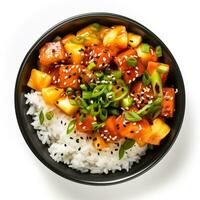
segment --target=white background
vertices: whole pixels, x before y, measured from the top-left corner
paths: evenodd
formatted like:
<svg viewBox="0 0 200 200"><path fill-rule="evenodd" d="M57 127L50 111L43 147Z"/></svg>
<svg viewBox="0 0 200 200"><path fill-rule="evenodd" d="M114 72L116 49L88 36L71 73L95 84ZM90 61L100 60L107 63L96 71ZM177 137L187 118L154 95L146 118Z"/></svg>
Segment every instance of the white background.
<svg viewBox="0 0 200 200"><path fill-rule="evenodd" d="M131 0L97 0L93 1L85 0L74 0L70 1L64 0L42 0L17 0L15 1L8 0L1 1L0 8L0 87L0 105L1 109L0 114L0 151L1 155L0 166L0 199L7 199L34 200L38 199L59 200L96 200L107 199L111 200L154 199L154 200L183 199L189 198L200 199L199 191L200 167L200 155L199 110L200 105L199 100L199 82L200 77L198 73L200 66L200 31L199 24L200 14L198 0L183 1L167 0L163 1L157 0L139 0L135 1ZM162 39L169 48L175 57L181 69L185 82L187 98L187 104L184 122L179 136L176 142L170 151L159 164L145 174L138 178L119 185L101 187L82 185L64 179L55 174L45 167L33 154L29 149L21 135L16 121L14 109L14 85L18 70L23 59L26 53L32 45L45 31L58 22L64 19L74 15L93 11L100 11L117 13L132 18L146 26Z"/></svg>

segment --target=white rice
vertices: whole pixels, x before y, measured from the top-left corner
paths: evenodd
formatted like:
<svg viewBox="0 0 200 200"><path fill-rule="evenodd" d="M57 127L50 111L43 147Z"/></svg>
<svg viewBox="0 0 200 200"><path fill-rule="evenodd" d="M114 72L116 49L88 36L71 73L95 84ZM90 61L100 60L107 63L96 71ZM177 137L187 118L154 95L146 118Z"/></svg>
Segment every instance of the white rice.
<svg viewBox="0 0 200 200"><path fill-rule="evenodd" d="M82 172L99 173L106 173L106 174L110 171L114 173L116 170L120 170L124 169L128 171L131 167L134 162L139 162L141 156L145 154L147 147L145 146L141 148L135 143L131 149L127 150L123 158L120 161L119 158L118 153L120 145L123 141L123 140L113 144L109 145L109 148L104 149L100 152L95 149L92 144L92 139L87 135L83 133L78 132L67 135L66 133L67 125L71 119L62 112L56 107L47 105L43 100L40 92L31 91L25 95L27 99L26 103L30 105L27 115L31 115L33 119L32 125L37 132L38 137L41 142L48 145L48 150L52 159L53 159L57 162L61 162L66 164L70 167L74 169L78 170ZM49 111L53 111L55 116L50 120L45 119L43 124L41 126L39 119L39 115L42 110L44 114Z"/></svg>

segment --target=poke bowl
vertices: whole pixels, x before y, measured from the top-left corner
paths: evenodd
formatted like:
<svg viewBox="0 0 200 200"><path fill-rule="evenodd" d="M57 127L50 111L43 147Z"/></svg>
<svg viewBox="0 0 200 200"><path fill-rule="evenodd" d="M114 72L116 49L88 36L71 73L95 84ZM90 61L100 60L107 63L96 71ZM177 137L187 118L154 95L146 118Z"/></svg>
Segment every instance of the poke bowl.
<svg viewBox="0 0 200 200"><path fill-rule="evenodd" d="M15 107L18 123L23 136L30 149L43 164L56 173L67 179L81 183L95 185L105 185L119 183L141 175L155 165L169 150L177 138L183 120L185 108L185 90L181 72L173 56L167 47L155 34L139 23L126 17L110 13L87 13L64 20L50 29L38 39L26 55L18 73L15 89Z"/></svg>

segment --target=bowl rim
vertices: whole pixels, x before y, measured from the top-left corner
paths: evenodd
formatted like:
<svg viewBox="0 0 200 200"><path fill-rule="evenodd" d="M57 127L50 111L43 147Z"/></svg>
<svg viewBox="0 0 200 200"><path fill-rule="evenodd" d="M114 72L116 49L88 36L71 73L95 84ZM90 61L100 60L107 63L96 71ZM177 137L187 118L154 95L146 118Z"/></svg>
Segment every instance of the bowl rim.
<svg viewBox="0 0 200 200"><path fill-rule="evenodd" d="M108 185L120 183L124 182L137 177L143 174L149 170L159 162L169 151L176 140L181 128L184 119L186 99L185 96L185 88L183 79L181 71L174 57L171 52L165 44L150 30L143 25L134 20L129 18L122 15L106 12L90 12L76 15L63 20L59 22L50 28L39 37L33 44L29 50L26 54L20 67L18 72L14 90L14 100L15 112L18 124L23 137L31 150L38 159L48 168L55 173L66 179L79 183L90 185ZM21 75L28 58L31 54L35 47L49 34L57 29L61 26L67 23L84 18L87 17L112 17L117 19L121 19L125 21L128 21L135 24L139 27L144 30L157 39L157 40L162 47L163 45L171 58L173 63L175 64L180 75L181 86L183 90L181 92L182 102L183 108L180 113L181 119L178 126L175 134L172 140L167 149L161 154L156 158L148 165L138 172L122 178L109 181L92 181L79 179L70 177L58 170L48 163L39 153L35 148L33 144L31 143L26 135L26 131L23 129L21 117L18 106L19 104L18 97L18 93L17 93L19 85Z"/></svg>

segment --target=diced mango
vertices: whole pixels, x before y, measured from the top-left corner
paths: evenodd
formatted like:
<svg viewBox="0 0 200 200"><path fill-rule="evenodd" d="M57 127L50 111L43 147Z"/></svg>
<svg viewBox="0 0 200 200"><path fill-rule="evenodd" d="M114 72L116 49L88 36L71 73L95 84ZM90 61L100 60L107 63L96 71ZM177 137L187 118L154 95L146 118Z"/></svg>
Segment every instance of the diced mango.
<svg viewBox="0 0 200 200"><path fill-rule="evenodd" d="M138 57L139 57L144 65L147 65L149 61L154 61L155 63L158 59L153 48L151 47L149 48L149 52L145 52L143 49L143 47L144 43L143 43L139 45L136 49Z"/></svg>
<svg viewBox="0 0 200 200"><path fill-rule="evenodd" d="M149 144L158 145L160 144L160 141L168 135L170 131L170 127L161 119L159 118L157 118L153 120L153 125L151 127L151 131L146 132L143 136L143 141Z"/></svg>
<svg viewBox="0 0 200 200"><path fill-rule="evenodd" d="M27 84L27 86L28 86L33 89L40 91L43 88L48 87L51 83L51 76L44 72L34 69L32 69L31 74L31 75Z"/></svg>
<svg viewBox="0 0 200 200"><path fill-rule="evenodd" d="M58 99L60 98L64 91L63 89L58 88L55 86L49 86L51 87L43 88L41 92L42 94L42 96L44 100L47 104L51 104L51 105L55 104Z"/></svg>
<svg viewBox="0 0 200 200"><path fill-rule="evenodd" d="M93 136L93 145L97 150L101 150L108 147L108 145L100 135L101 134L97 133Z"/></svg>
<svg viewBox="0 0 200 200"><path fill-rule="evenodd" d="M126 28L125 26L114 26L110 28L110 30L105 33L103 40L103 44L105 47L109 47L116 48L120 50L127 48L128 42L128 40Z"/></svg>
<svg viewBox="0 0 200 200"><path fill-rule="evenodd" d="M73 105L70 103L70 99L67 97L63 97L59 99L58 99L56 103L57 107L59 108L68 115L70 115L70 116L76 113L79 107L75 105Z"/></svg>
<svg viewBox="0 0 200 200"><path fill-rule="evenodd" d="M70 57L71 63L72 64L81 64L82 59L83 61L84 53L81 51L84 51L85 48L84 45L69 41L70 42L67 42L64 46L66 51Z"/></svg>
<svg viewBox="0 0 200 200"><path fill-rule="evenodd" d="M128 33L128 43L130 46L134 48L138 46L142 41L142 37L143 36L132 33Z"/></svg>

